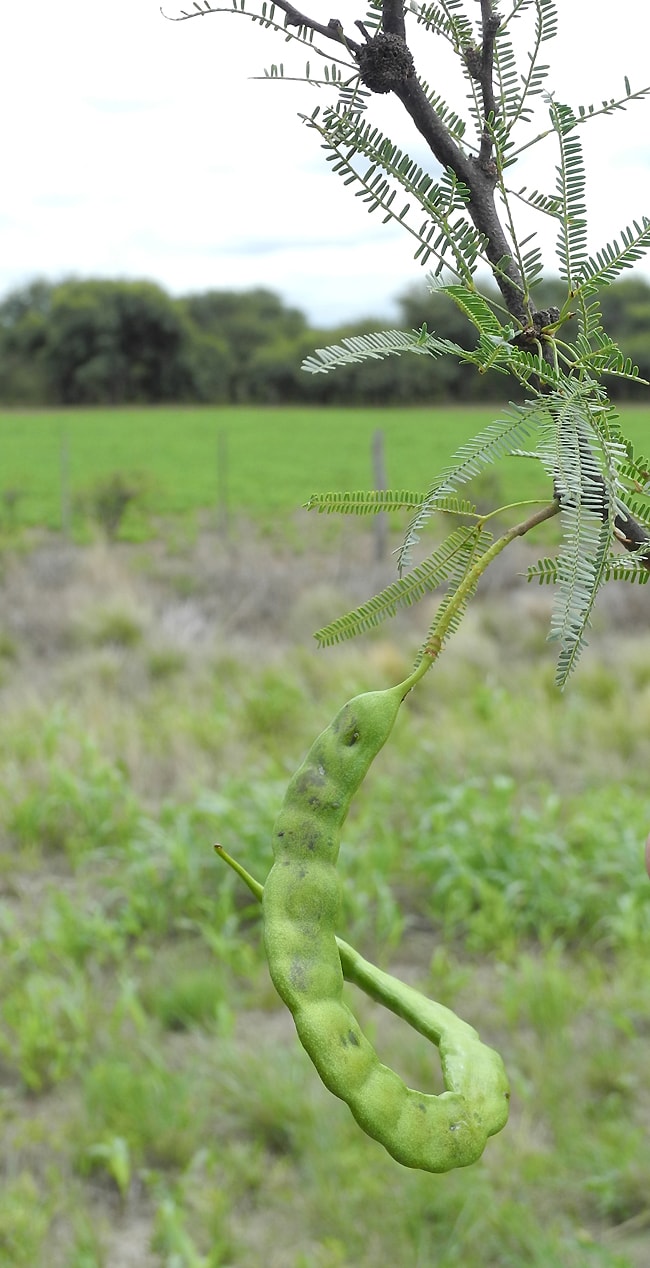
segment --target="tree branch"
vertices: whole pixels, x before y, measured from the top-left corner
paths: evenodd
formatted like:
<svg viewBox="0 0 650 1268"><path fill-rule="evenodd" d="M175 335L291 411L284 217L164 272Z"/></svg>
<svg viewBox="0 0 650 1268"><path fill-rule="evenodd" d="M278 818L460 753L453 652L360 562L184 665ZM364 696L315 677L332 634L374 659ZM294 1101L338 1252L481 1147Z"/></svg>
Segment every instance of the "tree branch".
<svg viewBox="0 0 650 1268"><path fill-rule="evenodd" d="M629 515L626 519L618 513L615 518L615 535L617 539L629 553L639 553L640 561L645 569L650 571L650 537L644 528Z"/></svg>
<svg viewBox="0 0 650 1268"><path fill-rule="evenodd" d="M445 169L450 168L471 193L467 209L475 227L485 241L485 251L508 311L522 330L522 337L539 337L535 327L535 313L530 311L524 298L527 289L496 208L495 195L498 173L493 156L493 139L486 121L497 114L493 80L495 42L501 19L494 9L495 0L480 0L482 37L481 46L465 48L463 55L470 75L480 84L484 119L478 157L467 155L456 142L441 118L433 108L416 75L412 56L407 44L403 0L383 0L381 31L372 39L360 21L356 23L364 35L365 44L346 37L340 19L332 18L325 25L303 13L287 0L274 0L276 8L285 13L285 27L301 27L344 46L359 64L362 81L367 70L371 91L393 92L404 107L435 158ZM638 552L644 565L650 570L650 534L634 520L617 515L615 519L615 534L627 551ZM379 80L373 65L377 52L386 51L391 55L388 69L379 68ZM183 19L211 11L207 3L204 10L195 2L196 14L183 13Z"/></svg>
<svg viewBox="0 0 650 1268"><path fill-rule="evenodd" d="M345 36L342 24L339 19L333 18L326 24L317 21L300 12L294 5L284 0L274 0L274 7L282 11L286 15L285 28L292 26L302 27L341 44L353 54L357 54L362 46L355 41ZM204 0L205 8L201 8L197 0L193 0L195 12L191 13L181 10L182 16L177 18L168 18L161 6L161 12L166 19L172 21L182 21L220 11L210 7L209 0ZM276 25L271 21L268 25Z"/></svg>
<svg viewBox="0 0 650 1268"><path fill-rule="evenodd" d="M286 14L285 26L300 26L305 27L326 38L332 39L342 44L351 52L356 55L362 46L357 42L345 36L342 24L338 18L331 18L327 24L323 24L302 13L286 0L274 0L275 6Z"/></svg>
<svg viewBox="0 0 650 1268"><path fill-rule="evenodd" d="M492 157L493 141L486 121L491 115L496 116L497 113L493 81L495 37L500 25L500 17L493 12L492 0L481 0L482 29L483 33L480 66L478 74L482 93L484 117L484 124L478 162L484 170Z"/></svg>
<svg viewBox="0 0 650 1268"><path fill-rule="evenodd" d="M448 130L431 105L417 77L411 76L395 86L392 91L402 103L436 159L446 168L451 168L470 191L468 211L476 228L485 238L487 256L511 317L524 328L530 323L530 316L524 301L524 283L496 209L494 194L497 177L496 167L490 162L486 162L484 171L481 160L465 154L451 136Z"/></svg>
<svg viewBox="0 0 650 1268"><path fill-rule="evenodd" d="M524 283L496 209L494 194L498 172L491 158L492 142L488 131L485 127L478 159L467 156L454 140L429 101L416 76L410 74L391 85L391 89L402 103L434 156L444 168L451 168L470 191L468 211L477 230L485 239L487 256L509 312L522 329L529 324L531 316L524 301ZM494 12L494 0L481 0L483 39L478 76L480 80L486 119L496 111L492 79L495 39L500 19ZM333 18L325 25L305 15L286 0L275 0L276 7L286 13L286 26L303 26L344 45L361 62L372 41L361 24L357 23L366 37L366 44L362 45L345 36L340 21ZM404 0L383 0L382 32L403 42L405 52L410 56L405 37Z"/></svg>
<svg viewBox="0 0 650 1268"><path fill-rule="evenodd" d="M394 34L405 40L406 32L404 13L404 0L384 0L382 18L382 29L384 32Z"/></svg>

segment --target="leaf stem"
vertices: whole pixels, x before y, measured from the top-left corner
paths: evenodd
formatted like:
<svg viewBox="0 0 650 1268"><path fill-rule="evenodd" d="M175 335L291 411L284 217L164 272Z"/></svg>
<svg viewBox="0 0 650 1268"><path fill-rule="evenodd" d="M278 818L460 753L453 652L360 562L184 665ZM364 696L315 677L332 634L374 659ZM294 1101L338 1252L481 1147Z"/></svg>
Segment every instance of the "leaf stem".
<svg viewBox="0 0 650 1268"><path fill-rule="evenodd" d="M445 610L440 622L422 652L434 659L438 656L448 632L458 611L462 609L466 597L471 594L480 577L497 556L514 540L525 535L532 529L559 513L560 507L558 500L546 504L525 520L518 523L508 530L492 544L466 573ZM480 531L483 520L476 525Z"/></svg>
<svg viewBox="0 0 650 1268"><path fill-rule="evenodd" d="M501 506L486 514L477 516L481 525L485 523L489 520L509 510L529 505L538 505L542 502L546 503L546 499L526 499Z"/></svg>

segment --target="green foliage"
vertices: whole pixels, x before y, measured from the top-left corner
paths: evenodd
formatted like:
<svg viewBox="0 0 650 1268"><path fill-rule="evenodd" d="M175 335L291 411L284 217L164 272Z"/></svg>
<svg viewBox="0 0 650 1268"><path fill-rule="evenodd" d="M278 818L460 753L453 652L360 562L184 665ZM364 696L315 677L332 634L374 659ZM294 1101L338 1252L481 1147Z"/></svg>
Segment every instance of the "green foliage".
<svg viewBox="0 0 650 1268"><path fill-rule="evenodd" d="M87 1154L90 1170L94 1164L104 1169L114 1182L122 1199L126 1198L131 1184L132 1176L132 1162L128 1143L122 1136L114 1136L107 1140L88 1147Z"/></svg>
<svg viewBox="0 0 650 1268"><path fill-rule="evenodd" d="M105 1143L119 1139L137 1164L145 1160L152 1167L184 1166L190 1160L196 1149L201 1133L196 1089L181 1073L175 1073L153 1057L148 1059L131 1052L127 1058L124 1053L114 1052L107 1054L85 1069L83 1077L84 1100L88 1127L92 1124L96 1139L88 1143L79 1157L92 1161L91 1151L98 1140Z"/></svg>
<svg viewBox="0 0 650 1268"><path fill-rule="evenodd" d="M30 747L34 764L30 780L25 783L11 778L7 771L2 783L5 803L4 818L6 830L19 849L35 849L40 853L60 854L74 863L89 851L121 842L134 829L138 815L138 807L129 788L124 770L101 754L88 735L81 733L72 725L65 711L54 711L47 720L44 733Z"/></svg>
<svg viewBox="0 0 650 1268"><path fill-rule="evenodd" d="M326 646L351 638L360 633L368 631L396 613L399 608L411 606L443 584L451 585L453 593L466 573L468 564L489 545L490 535L482 531L462 526L452 531L442 544L423 562L362 605L318 631L316 637L321 646ZM439 618L447 610L443 600L439 612ZM437 633L437 625L431 635Z"/></svg>
<svg viewBox="0 0 650 1268"><path fill-rule="evenodd" d="M602 562L606 580L624 580L644 585L650 581L650 572L642 561L634 557L609 556ZM527 568L526 576L528 581L537 580L540 585L554 585L559 583L558 560L553 558L546 557Z"/></svg>
<svg viewBox="0 0 650 1268"><path fill-rule="evenodd" d="M484 298L454 286L438 287L456 301L482 333L476 354L455 349L461 357L477 361L485 370L501 357L521 380L530 380L533 373L541 387L527 403L511 407L503 419L492 423L459 450L415 510L398 555L400 572L409 566L423 526L437 511L449 509L440 503L489 464L509 454L522 453L521 444L526 443L525 457L538 459L551 478L562 517L564 540L555 575L559 589L549 637L560 644L556 682L563 687L578 660L599 588L610 577L606 564L614 534L614 512L633 514L627 498L640 484L630 476L631 444L623 441L618 419L592 374L610 369L613 348L615 372L635 376L635 369L622 362L617 347L601 337L599 317L586 308L580 337L585 350L579 376L564 375L543 361L541 343L537 359L511 345ZM424 565L411 574L411 585L403 578L357 610L317 632L322 645L361 633L395 611L401 602L411 603L439 583L433 570L429 587L421 584ZM324 365L404 351L439 353L438 342L424 331L404 337L395 332L318 353ZM362 494L345 500L334 494L314 495L307 506L337 505L337 509L352 511L363 501ZM459 591L465 577L458 577L459 607L466 607L467 596ZM565 249L577 253L575 234ZM639 462L632 470L633 477L639 473ZM474 554L470 565L478 566Z"/></svg>
<svg viewBox="0 0 650 1268"><path fill-rule="evenodd" d="M90 401L115 404L124 401L158 401L181 395L187 390L182 361L186 336L177 308L165 293L150 282L66 281L52 289L45 341L42 352L47 380L54 399L66 404L82 404Z"/></svg>
<svg viewBox="0 0 650 1268"><path fill-rule="evenodd" d="M414 340L413 336L399 331L387 331L363 336L355 336L343 340L342 346L335 345L325 349L318 349L315 357L306 358L303 364L303 369L311 374L325 373L339 365L352 364L370 359L381 359L392 354L398 355L405 351L427 353L433 356L445 353L455 353L462 355L462 349L449 341L430 338L420 341L420 337Z"/></svg>
<svg viewBox="0 0 650 1268"><path fill-rule="evenodd" d="M66 974L35 971L26 980L5 995L2 1026L0 1033L0 1052L14 1064L26 1087L35 1092L40 1092L56 1085L78 1070L87 1056L94 1020L90 1003L89 985L78 971L73 970Z"/></svg>
<svg viewBox="0 0 650 1268"><path fill-rule="evenodd" d="M341 362L335 376L301 373L301 362L313 357L314 346L341 346L347 340L368 338L368 323L349 323L327 331L310 329L304 316L264 289L236 293L211 291L175 298L158 289L152 297L153 310L141 324L139 344L128 338L119 352L119 325L114 312L122 282L92 289L92 302L76 307L75 361L71 373L82 378L86 403L174 400L222 404L248 403L386 404L491 399L501 405L504 394L502 376L476 375L476 360L438 356L434 373L426 357L402 357L385 368L378 359ZM0 304L0 400L12 407L62 403L63 364L51 375L48 366L72 350L53 339L58 285L37 282L10 294ZM600 295L604 326L624 353L646 379L650 374L650 354L644 337L650 288L645 281L615 280ZM477 331L449 297L416 284L396 298L401 321L407 330L441 331L449 343L473 350ZM627 253L644 247L647 236L643 219L623 231L623 242L609 243L584 265L587 271L610 276L626 266ZM156 314L164 296L164 306L182 334L177 347L164 389L154 381L159 333ZM535 283L539 303L563 305L565 294L557 283ZM618 400L630 397L639 388L625 378L610 377L610 391ZM108 381L99 371L109 355L123 363L124 378ZM23 469L7 488L7 495L24 498L29 482ZM84 369L93 359L100 330L102 354L92 373ZM498 313L499 296L485 287L485 296ZM412 343L401 330L392 333L409 351ZM523 392L513 379L512 390L516 400ZM380 332L385 322L377 317L371 324ZM117 307L128 308L128 293ZM141 303L148 304L147 292L138 296ZM582 288L589 294L589 277Z"/></svg>
<svg viewBox="0 0 650 1268"><path fill-rule="evenodd" d="M443 171L438 181L366 117L368 101L357 94L358 78L377 92L385 91L365 75L366 51L340 38L350 56L348 81L337 70L325 80L340 90L334 103L299 117L317 136L333 169L372 212L381 210L384 223L395 222L416 240L415 259L436 261L431 287L453 301L475 329L479 339L469 347L427 331L386 331L348 337L304 359L303 369L313 375L409 352L422 356L452 356L486 374L489 370L511 376L527 394L522 405L467 443L430 487L413 516L399 554L400 572L410 565L421 527L438 511L437 496L454 494L458 486L495 460L518 452L537 459L553 482L551 512L562 513L563 542L554 575L558 588L549 637L560 644L556 682L563 687L578 660L599 590L610 574L607 563L616 540L627 540L620 526L633 515L626 499L640 490L627 473L634 454L629 440L624 439L600 381L605 375L638 381L639 369L603 329L599 293L650 249L650 221L644 217L593 256L588 256L586 183L580 127L598 113L608 113L646 95L647 89L633 94L626 79L624 99L604 101L600 112L558 102L544 87L549 67L540 60L542 46L558 33L554 0L526 0L498 18L489 4L481 10L480 41L459 0L413 6L416 22L451 46L467 84L471 130L439 97L428 115L412 102L407 107ZM553 133L557 146L556 184L553 196L520 188L519 195L536 213L558 221L557 252L564 291L558 307L540 311L532 299L543 269L535 233L520 241L505 176L521 152ZM361 633L436 586L437 572L425 562L413 571L410 587L404 578L354 611L318 632L323 644ZM478 560L472 551L453 594L447 593L441 627L432 626L422 651L439 652L436 629L453 630L480 575L496 554L491 547ZM517 147L515 137L534 120L535 98L545 93L551 127ZM314 495L309 505L356 512L370 505L371 496ZM501 293L499 303L478 290L474 274L481 263L489 265ZM512 243L509 248L483 176L491 171ZM515 19L532 16L525 59L516 39ZM578 313L577 336L568 344L562 336L563 327ZM386 12L372 4L371 27L380 26ZM540 521L532 515L513 535L524 535ZM294 36L291 12L284 19L289 43ZM309 21L297 38L310 40ZM284 66L272 68L275 79L284 75ZM495 314L505 304L506 324ZM263 25L276 25L263 9ZM432 106L429 85L419 84Z"/></svg>
<svg viewBox="0 0 650 1268"><path fill-rule="evenodd" d="M559 224L557 244L557 253L561 268L561 277L566 282L570 296L574 293L579 272L586 259L587 230L585 196L585 176L581 139L575 132L576 119L570 107L551 101L550 110L551 121L558 138L559 148L559 164L557 169L556 192Z"/></svg>
<svg viewBox="0 0 650 1268"><path fill-rule="evenodd" d="M525 653L521 631L504 625L497 612L476 604L479 622L432 684L435 710L409 696L407 711L345 830L345 927L354 941L387 967L408 964L410 981L465 1014L506 1054L514 1085L514 1129L491 1157L440 1192L384 1162L315 1084L270 994L256 911L214 858L212 842L222 839L262 877L269 862L268 827L280 804L287 769L351 687L392 678L397 648L371 638L369 648L342 647L323 670L297 650L274 659L272 678L261 657L216 664L207 690L204 664L190 655L173 680L148 681L137 695L118 696L88 664L81 692L73 647L45 666L68 703L64 714L20 684L18 662L0 750L1 786L36 802L57 762L82 773L76 736L86 735L85 799L99 807L112 786L116 813L126 794L106 776L123 760L131 814L118 831L99 837L68 866L59 853L35 857L32 838L5 838L5 899L0 905L1 988L16 1029L4 1029L2 1131L6 1180L0 1205L0 1264L58 1268L120 1262L127 1253L194 1256L255 1268L271 1246L304 1265L417 1261L454 1265L533 1262L614 1267L613 1241L624 1258L632 1235L619 1221L644 1215L647 1150L645 1123L648 903L641 848L647 831L648 667L642 638L586 664L561 710L537 651ZM434 1085L430 1055L368 1005L360 1005L379 1052L413 1087ZM283 679L288 720L277 754L246 718L246 705ZM40 1086L21 1077L29 1042ZM535 778L530 778L530 726L536 731ZM143 549L136 548L132 576L142 582ZM292 1241L287 1247L287 1194L292 1195Z"/></svg>
<svg viewBox="0 0 650 1268"><path fill-rule="evenodd" d="M425 498L423 493L404 490L367 490L351 492L345 491L313 495L305 504L305 509L310 510L317 509L319 513L334 514L352 514L363 516L389 511L420 508ZM436 508L451 514L465 516L477 516L476 508L470 501L452 496L436 499Z"/></svg>
<svg viewBox="0 0 650 1268"><path fill-rule="evenodd" d="M47 1235L49 1221L47 1211L43 1210L37 1183L31 1174L25 1173L11 1176L3 1185L0 1197L0 1268L30 1268L39 1261Z"/></svg>

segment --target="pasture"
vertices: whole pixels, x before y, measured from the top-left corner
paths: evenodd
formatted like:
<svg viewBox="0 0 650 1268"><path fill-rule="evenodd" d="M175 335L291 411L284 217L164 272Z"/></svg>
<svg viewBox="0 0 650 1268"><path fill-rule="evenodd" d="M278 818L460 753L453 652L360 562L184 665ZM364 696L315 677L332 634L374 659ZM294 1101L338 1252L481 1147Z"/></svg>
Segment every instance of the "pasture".
<svg viewBox="0 0 650 1268"><path fill-rule="evenodd" d="M78 530L78 498L100 477L113 472L145 475L146 504L124 522L127 537L147 536L147 520L174 515L189 519L225 499L231 512L267 522L299 508L313 492L372 486L371 437L378 426L384 433L388 484L393 488L424 489L464 441L499 414L493 409L377 409L171 408L57 410L38 412L0 412L0 504L10 502L19 523L60 529L68 498L73 522ZM524 497L547 497L547 484L536 463L512 459L493 468L486 477L490 493L505 502ZM648 423L647 409L625 409L625 420L631 437L643 452Z"/></svg>
<svg viewBox="0 0 650 1268"><path fill-rule="evenodd" d="M367 591L371 537L357 534L353 556L288 555L252 529L233 555L215 533L171 542L66 545L49 536L14 553L5 546L0 633L0 1126L0 1268L382 1268L404 1263L422 1268L584 1268L645 1268L650 1233L647 1058L650 898L641 853L649 825L650 711L646 591L634 592L637 609L604 608L580 673L563 699L552 688L553 658L544 641L548 594L516 586L476 603L457 639L406 709L349 816L340 865L345 897L342 933L377 961L457 1010L503 1053L513 1087L511 1121L473 1168L441 1177L405 1171L359 1132L347 1110L321 1087L270 984L261 949L259 911L212 852L217 839L263 880L270 863L270 830L290 772L345 698L404 677L424 619L416 609L356 646L316 652L308 637L316 622ZM423 1039L354 994L354 1004L383 1056L413 1087L439 1089L437 1056Z"/></svg>
<svg viewBox="0 0 650 1268"><path fill-rule="evenodd" d="M271 829L287 782L311 741L350 695L403 679L429 619L433 598L353 645L316 651L311 632L394 577L392 561L376 563L368 520L328 549L329 522L315 519L307 550L297 542L291 514L314 488L368 483L370 436L383 426L391 483L409 486L430 475L489 413L147 410L1 416L2 491L22 488L14 527L0 542L0 1268L499 1268L647 1268L650 1237L650 1087L648 1080L650 886L643 867L643 843L650 827L650 669L647 588L607 587L579 670L563 697L553 688L554 656L546 641L550 594L522 583L519 547L468 613L457 637L404 710L345 824L340 867L345 896L341 933L369 957L459 1012L502 1052L512 1085L511 1120L475 1166L442 1177L406 1171L357 1130L347 1109L321 1086L268 979L257 907L212 852L217 839L262 881L271 863ZM81 490L105 472L145 470L153 475L147 515L130 523L133 540L61 540L60 527L61 436L71 489ZM350 1000L383 1058L415 1088L440 1091L439 1063L431 1045L350 989ZM228 428L230 540L214 526L217 436ZM642 413L629 426L642 445Z"/></svg>

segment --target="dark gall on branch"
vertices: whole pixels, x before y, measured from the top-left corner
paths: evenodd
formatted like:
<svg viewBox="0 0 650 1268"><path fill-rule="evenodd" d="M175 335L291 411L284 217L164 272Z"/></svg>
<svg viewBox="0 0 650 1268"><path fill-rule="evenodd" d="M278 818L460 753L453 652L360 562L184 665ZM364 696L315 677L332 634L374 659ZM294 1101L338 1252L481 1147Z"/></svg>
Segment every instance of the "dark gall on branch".
<svg viewBox="0 0 650 1268"><path fill-rule="evenodd" d="M480 81L483 62L483 51L481 46L475 45L467 45L463 51L463 56L465 63L472 78L477 81Z"/></svg>
<svg viewBox="0 0 650 1268"><path fill-rule="evenodd" d="M380 94L387 94L415 73L413 58L404 40L395 34L381 32L359 49L356 55L362 82L370 91Z"/></svg>

